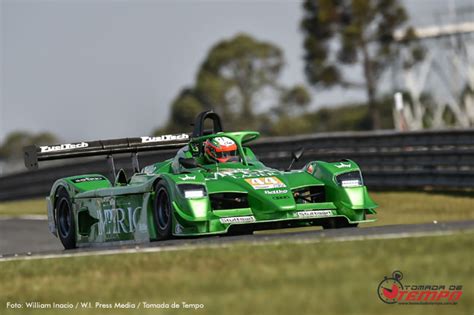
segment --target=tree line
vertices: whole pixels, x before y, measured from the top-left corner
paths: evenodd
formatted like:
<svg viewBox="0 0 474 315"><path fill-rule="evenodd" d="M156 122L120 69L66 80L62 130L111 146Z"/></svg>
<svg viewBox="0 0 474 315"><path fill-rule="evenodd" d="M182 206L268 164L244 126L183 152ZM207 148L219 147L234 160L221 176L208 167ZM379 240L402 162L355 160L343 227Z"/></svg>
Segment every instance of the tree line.
<svg viewBox="0 0 474 315"><path fill-rule="evenodd" d="M260 131L266 135L286 135L327 131L348 130L363 130L393 128L391 98L379 94L379 81L384 72L398 55L402 45L409 45L411 56L405 66L410 68L423 59L425 50L409 41L396 42L393 36L394 30L404 28L406 39L412 39L416 34L408 24L408 14L399 0L306 0L302 2L303 15L300 25L302 36L305 82L290 87L280 83L280 76L285 64L284 52L276 44L242 33L220 41L211 47L206 57L197 70L194 83L182 89L171 103L170 115L165 125L155 130L154 134L189 131L196 115L203 110L212 109L221 115L227 130L251 129ZM365 91L367 102L357 104L342 100L347 105L311 111L311 88L317 93L337 86L349 89L361 89ZM7 136L0 149L0 159L15 158L22 155L22 147L31 144L57 143L58 139L50 133L33 134L26 132L15 132ZM349 74L348 67L359 64L363 70L361 80L355 81Z"/></svg>
<svg viewBox="0 0 474 315"><path fill-rule="evenodd" d="M257 39L248 34L238 34L231 38L220 41L211 48L197 72L194 84L181 90L171 104L171 112L167 124L155 130L155 134L188 130L196 114L204 110L213 109L223 117L227 129L256 129L268 135L293 134L323 131L348 130L363 130L393 128L390 99L379 94L379 82L383 74L397 57L402 46L411 45L408 50L412 61L405 66L412 67L424 58L424 49L407 41L397 42L393 36L396 29L405 28L405 39L413 39L415 35L413 28L407 25L408 15L399 0L304 0L303 5L304 13L300 28L303 35L304 61L304 71L308 87L303 84L284 86L278 80L285 62L283 52L276 44ZM363 104L352 104L342 101L347 106L331 109L325 108L312 112L307 109L312 102L309 87L317 91L330 89L337 86L349 89L361 89L365 91L367 102ZM362 78L356 82L348 73L348 67L357 64L362 68Z"/></svg>
<svg viewBox="0 0 474 315"><path fill-rule="evenodd" d="M59 142L57 137L53 134L49 132L45 132L33 133L25 131L14 131L7 135L4 141L0 145L0 160L15 160L23 158L23 147L34 144L39 145L54 144Z"/></svg>

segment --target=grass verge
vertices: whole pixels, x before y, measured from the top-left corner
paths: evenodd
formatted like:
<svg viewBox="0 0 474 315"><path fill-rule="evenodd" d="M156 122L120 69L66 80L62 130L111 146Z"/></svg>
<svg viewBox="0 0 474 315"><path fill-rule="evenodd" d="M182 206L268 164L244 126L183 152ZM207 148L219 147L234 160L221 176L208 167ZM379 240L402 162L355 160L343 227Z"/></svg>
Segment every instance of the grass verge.
<svg viewBox="0 0 474 315"><path fill-rule="evenodd" d="M170 252L63 258L57 259L0 262L0 313L5 314L189 314L394 314L469 314L474 308L474 281L472 259L473 234L466 233L446 236L340 242L325 241L311 244L240 245L224 248L208 248ZM404 274L403 284L464 284L464 293L458 305L388 305L381 302L376 293L378 284L395 270L401 270ZM204 310L176 309L107 310L85 309L76 311L62 310L6 310L6 301L23 303L29 301L65 303L87 302L114 303L118 302L187 303L204 304Z"/></svg>
<svg viewBox="0 0 474 315"><path fill-rule="evenodd" d="M369 194L380 207L376 209L377 213L377 222L363 225L365 226L396 224L411 224L438 221L474 220L474 194L448 194L425 192L373 192Z"/></svg>
<svg viewBox="0 0 474 315"><path fill-rule="evenodd" d="M33 215L47 215L47 204L45 198L37 198L37 199L14 201L8 201L0 202L0 216L10 216Z"/></svg>

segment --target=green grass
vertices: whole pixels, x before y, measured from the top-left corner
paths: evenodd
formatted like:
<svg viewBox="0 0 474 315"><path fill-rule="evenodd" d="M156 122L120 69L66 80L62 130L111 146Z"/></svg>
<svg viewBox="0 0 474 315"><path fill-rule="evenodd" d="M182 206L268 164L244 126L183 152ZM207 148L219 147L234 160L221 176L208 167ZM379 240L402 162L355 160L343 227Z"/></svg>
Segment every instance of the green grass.
<svg viewBox="0 0 474 315"><path fill-rule="evenodd" d="M88 301L105 303L146 301L151 303L174 302L203 303L206 307L199 314L421 314L471 314L474 309L474 273L472 261L473 234L455 234L457 235L398 239L337 242L326 241L310 244L269 244L261 246L240 244L226 248L207 248L169 252L64 258L58 259L0 262L0 314L71 314L76 312L67 311L9 310L5 308L6 302L39 301L43 303ZM465 289L459 304L454 306L414 305L386 305L378 299L376 292L379 282L396 270L404 272L404 284L463 284ZM78 314L190 314L195 312L191 310L141 310L137 312L126 310L101 311L93 310L81 310Z"/></svg>
<svg viewBox="0 0 474 315"><path fill-rule="evenodd" d="M470 194L448 194L424 192L373 192L369 194L380 207L376 209L377 213L377 222L363 225L365 226L376 225L399 224L407 224L439 221L474 220L474 191Z"/></svg>
<svg viewBox="0 0 474 315"><path fill-rule="evenodd" d="M14 201L0 202L0 216L10 216L31 215L47 215L47 206L45 198L39 198L37 199Z"/></svg>

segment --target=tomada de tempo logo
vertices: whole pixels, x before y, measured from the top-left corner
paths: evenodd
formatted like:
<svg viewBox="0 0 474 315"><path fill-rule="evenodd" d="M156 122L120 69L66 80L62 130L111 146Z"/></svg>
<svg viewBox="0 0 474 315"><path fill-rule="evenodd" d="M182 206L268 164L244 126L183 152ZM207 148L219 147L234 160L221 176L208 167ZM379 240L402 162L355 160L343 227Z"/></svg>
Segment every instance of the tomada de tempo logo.
<svg viewBox="0 0 474 315"><path fill-rule="evenodd" d="M394 271L391 278L385 276L378 286L377 293L381 301L387 304L414 304L418 305L423 304L444 304L456 305L461 297L463 293L462 285L454 284L447 285L441 284L413 284L403 285L401 281L404 278L402 272L398 271Z"/></svg>

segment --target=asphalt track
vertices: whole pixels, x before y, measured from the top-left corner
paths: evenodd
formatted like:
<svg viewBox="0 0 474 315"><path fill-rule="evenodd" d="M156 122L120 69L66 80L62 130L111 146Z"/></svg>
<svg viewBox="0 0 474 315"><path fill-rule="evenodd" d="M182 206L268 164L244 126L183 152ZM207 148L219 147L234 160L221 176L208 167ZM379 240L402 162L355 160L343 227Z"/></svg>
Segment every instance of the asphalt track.
<svg viewBox="0 0 474 315"><path fill-rule="evenodd" d="M366 239L400 238L433 235L442 235L460 232L474 232L474 220L449 222L438 222L419 224L376 226L378 227L349 228L329 230L317 230L281 233L260 234L237 236L220 236L189 238L182 238L165 241L123 246L103 246L91 248L86 248L64 251L59 240L49 233L46 220L9 218L11 219L0 219L0 260L5 260L27 258L53 257L67 255L91 255L123 252L146 251L177 250L192 247L217 246L225 246L235 242L258 243L286 241L295 242L314 242L326 240L333 241L344 241Z"/></svg>

